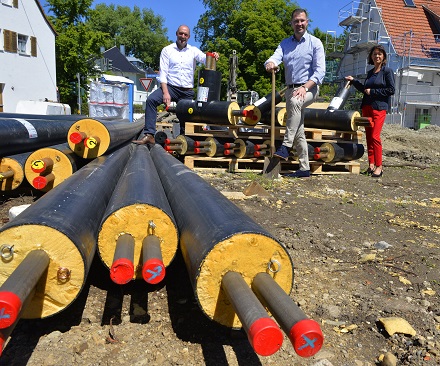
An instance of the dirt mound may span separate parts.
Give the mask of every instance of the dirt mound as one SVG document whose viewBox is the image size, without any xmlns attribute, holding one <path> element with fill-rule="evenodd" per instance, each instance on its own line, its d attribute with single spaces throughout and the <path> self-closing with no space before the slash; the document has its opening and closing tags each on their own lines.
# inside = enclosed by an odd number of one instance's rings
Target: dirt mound
<svg viewBox="0 0 440 366">
<path fill-rule="evenodd" d="M 382 137 L 385 157 L 390 157 L 399 159 L 406 162 L 421 164 L 428 164 L 440 165 L 440 126 L 430 125 L 422 129 L 416 130 L 401 127 L 397 125 L 385 125 L 382 132 Z"/>
</svg>

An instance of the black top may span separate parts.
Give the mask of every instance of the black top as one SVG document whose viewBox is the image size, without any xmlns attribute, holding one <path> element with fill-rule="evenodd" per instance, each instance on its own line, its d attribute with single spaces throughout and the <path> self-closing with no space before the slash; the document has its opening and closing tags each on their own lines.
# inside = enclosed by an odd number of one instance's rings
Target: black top
<svg viewBox="0 0 440 366">
<path fill-rule="evenodd" d="M 394 95 L 395 91 L 394 73 L 390 67 L 383 66 L 378 73 L 374 73 L 374 68 L 368 71 L 364 84 L 363 84 L 358 80 L 353 80 L 353 84 L 356 89 L 362 92 L 366 89 L 370 89 L 370 96 L 364 93 L 361 105 L 361 107 L 365 105 L 371 105 L 374 110 L 388 110 L 389 106 L 389 99 L 391 95 Z"/>
</svg>

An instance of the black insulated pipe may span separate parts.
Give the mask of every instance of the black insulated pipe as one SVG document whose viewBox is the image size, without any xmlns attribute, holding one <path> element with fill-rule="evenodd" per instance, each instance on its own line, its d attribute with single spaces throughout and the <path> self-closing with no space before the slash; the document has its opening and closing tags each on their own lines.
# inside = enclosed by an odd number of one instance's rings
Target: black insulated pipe
<svg viewBox="0 0 440 366">
<path fill-rule="evenodd" d="M 180 234 L 180 246 L 197 302 L 204 313 L 213 320 L 228 327 L 239 328 L 241 324 L 232 306 L 220 289 L 221 282 L 225 273 L 229 271 L 239 272 L 249 285 L 257 273 L 264 272 L 275 263 L 281 264 L 281 268 L 277 274 L 277 281 L 281 287 L 290 292 L 293 282 L 293 264 L 286 248 L 268 232 L 254 221 L 238 207 L 194 172 L 158 145 L 153 145 L 150 152 L 174 215 Z"/>
<path fill-rule="evenodd" d="M 67 137 L 68 132 L 74 121 L 42 120 L 4 118 L 0 120 L 0 157 L 31 151 L 35 150 L 39 148 L 65 142 Z"/>
</svg>

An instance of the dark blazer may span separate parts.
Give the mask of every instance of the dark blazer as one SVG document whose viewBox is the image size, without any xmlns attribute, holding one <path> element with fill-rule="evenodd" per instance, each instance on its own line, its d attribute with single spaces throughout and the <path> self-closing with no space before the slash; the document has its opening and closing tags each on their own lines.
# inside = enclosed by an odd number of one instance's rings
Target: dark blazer
<svg viewBox="0 0 440 366">
<path fill-rule="evenodd" d="M 371 105 L 374 110 L 389 110 L 389 100 L 391 95 L 394 95 L 395 91 L 395 87 L 394 74 L 391 68 L 383 66 L 378 73 L 375 81 L 373 86 L 365 86 L 368 80 L 374 74 L 374 69 L 369 70 L 366 78 L 363 85 L 359 80 L 353 80 L 353 84 L 355 88 L 361 92 L 364 92 L 364 90 L 370 88 L 370 96 L 364 93 L 361 105 L 361 107 L 365 105 Z"/>
</svg>

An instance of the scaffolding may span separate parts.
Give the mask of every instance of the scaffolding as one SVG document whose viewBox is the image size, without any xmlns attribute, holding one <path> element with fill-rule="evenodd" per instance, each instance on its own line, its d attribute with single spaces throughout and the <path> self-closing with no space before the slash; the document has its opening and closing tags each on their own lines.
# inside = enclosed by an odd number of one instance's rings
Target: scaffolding
<svg viewBox="0 0 440 366">
<path fill-rule="evenodd" d="M 402 124 L 410 119 L 412 123 L 406 123 L 409 127 L 420 128 L 429 123 L 434 119 L 438 120 L 440 116 L 437 112 L 440 106 L 440 48 L 437 46 L 440 39 L 440 34 L 435 34 L 429 33 L 419 34 L 411 31 L 405 33 L 401 36 L 392 38 L 392 42 L 399 56 L 399 64 L 396 73 L 396 93 L 393 99 L 393 107 L 402 114 Z"/>
<path fill-rule="evenodd" d="M 336 31 L 327 31 L 326 44 L 328 70 L 325 81 L 342 84 L 346 75 L 351 75 L 362 80 L 371 67 L 368 63 L 368 52 L 374 45 L 381 44 L 387 52 L 387 65 L 396 73 L 396 93 L 391 99 L 390 113 L 387 119 L 387 123 L 399 123 L 406 127 L 417 128 L 432 121 L 440 125 L 440 34 L 407 32 L 397 37 L 390 37 L 386 31 L 382 18 L 382 9 L 364 1 L 353 1 L 340 9 L 338 15 L 338 24 L 345 29 L 345 41 L 343 49 L 337 44 Z"/>
</svg>

